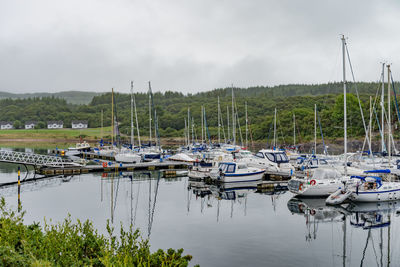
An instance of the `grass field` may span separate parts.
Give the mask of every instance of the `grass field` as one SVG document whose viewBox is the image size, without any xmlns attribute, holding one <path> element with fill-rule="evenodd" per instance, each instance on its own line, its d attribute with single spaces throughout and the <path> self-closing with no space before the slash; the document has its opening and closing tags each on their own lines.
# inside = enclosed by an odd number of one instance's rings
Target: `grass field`
<svg viewBox="0 0 400 267">
<path fill-rule="evenodd" d="M 68 141 L 79 140 L 81 136 L 86 140 L 96 140 L 102 137 L 102 132 L 101 128 L 91 128 L 87 129 L 27 129 L 20 129 L 4 130 L 0 130 L 0 141 L 3 140 L 24 140 L 22 139 L 31 140 L 60 140 L 64 140 Z M 109 136 L 111 131 L 111 127 L 103 127 L 103 136 Z"/>
</svg>

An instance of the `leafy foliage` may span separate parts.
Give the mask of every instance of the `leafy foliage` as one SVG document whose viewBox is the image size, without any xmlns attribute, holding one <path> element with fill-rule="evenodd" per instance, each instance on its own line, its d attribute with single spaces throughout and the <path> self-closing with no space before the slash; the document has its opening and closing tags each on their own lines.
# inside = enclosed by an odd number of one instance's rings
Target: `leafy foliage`
<svg viewBox="0 0 400 267">
<path fill-rule="evenodd" d="M 7 266 L 187 266 L 192 257 L 188 255 L 183 256 L 183 249 L 175 250 L 170 248 L 166 251 L 160 250 L 154 253 L 150 253 L 150 247 L 147 240 L 141 239 L 139 232 L 131 227 L 126 232 L 121 224 L 120 237 L 113 234 L 114 229 L 107 223 L 108 238 L 99 234 L 90 221 L 82 222 L 78 219 L 74 224 L 69 216 L 61 223 L 54 225 L 45 224 L 43 228 L 37 223 L 30 225 L 23 225 L 23 219 L 24 213 L 18 213 L 6 207 L 4 197 L 0 202 L 0 266 Z"/>
</svg>

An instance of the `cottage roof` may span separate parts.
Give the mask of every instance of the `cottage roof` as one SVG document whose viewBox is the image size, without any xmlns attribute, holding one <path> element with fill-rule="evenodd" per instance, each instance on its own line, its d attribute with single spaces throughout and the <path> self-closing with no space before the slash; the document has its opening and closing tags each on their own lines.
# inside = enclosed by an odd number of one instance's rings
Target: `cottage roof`
<svg viewBox="0 0 400 267">
<path fill-rule="evenodd" d="M 74 120 L 73 119 L 72 124 L 77 124 L 81 123 L 84 124 L 88 124 L 88 121 L 86 120 Z"/>
<path fill-rule="evenodd" d="M 50 124 L 59 124 L 57 125 L 63 124 L 63 121 L 49 121 L 47 122 L 48 126 Z"/>
</svg>

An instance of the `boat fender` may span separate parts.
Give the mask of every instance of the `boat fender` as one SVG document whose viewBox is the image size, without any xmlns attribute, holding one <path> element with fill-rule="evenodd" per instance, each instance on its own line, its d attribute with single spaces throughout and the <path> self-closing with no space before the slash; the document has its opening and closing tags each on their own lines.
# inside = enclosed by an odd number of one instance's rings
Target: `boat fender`
<svg viewBox="0 0 400 267">
<path fill-rule="evenodd" d="M 310 181 L 310 185 L 314 186 L 316 183 L 316 179 L 315 181 L 314 179 Z"/>
<path fill-rule="evenodd" d="M 103 162 L 102 165 L 105 169 L 107 167 L 107 163 L 105 162 Z"/>
</svg>

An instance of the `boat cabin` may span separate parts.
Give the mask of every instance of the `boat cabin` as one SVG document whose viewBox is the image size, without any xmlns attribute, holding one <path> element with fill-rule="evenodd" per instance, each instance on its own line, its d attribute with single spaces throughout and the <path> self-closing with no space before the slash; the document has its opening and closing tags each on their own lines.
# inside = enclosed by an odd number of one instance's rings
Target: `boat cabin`
<svg viewBox="0 0 400 267">
<path fill-rule="evenodd" d="M 312 177 L 312 179 L 317 179 L 321 180 L 326 179 L 340 179 L 342 176 L 340 172 L 335 169 L 323 168 L 318 168 L 314 170 Z"/>
<path fill-rule="evenodd" d="M 255 154 L 255 158 L 256 157 L 269 160 L 270 161 L 276 163 L 289 163 L 289 159 L 286 154 L 286 153 L 282 151 L 266 150 L 260 150 L 259 152 Z"/>
<path fill-rule="evenodd" d="M 242 163 L 229 162 L 227 163 L 220 163 L 219 166 L 219 170 L 226 174 L 227 173 L 234 173 L 238 171 L 239 170 L 247 169 L 248 168 L 246 164 Z"/>
</svg>

